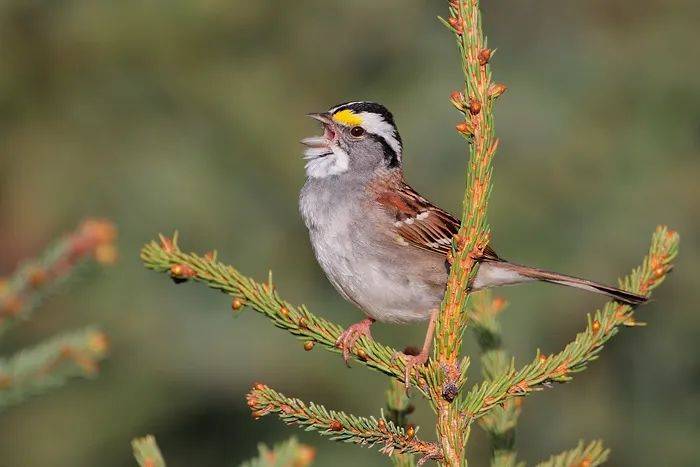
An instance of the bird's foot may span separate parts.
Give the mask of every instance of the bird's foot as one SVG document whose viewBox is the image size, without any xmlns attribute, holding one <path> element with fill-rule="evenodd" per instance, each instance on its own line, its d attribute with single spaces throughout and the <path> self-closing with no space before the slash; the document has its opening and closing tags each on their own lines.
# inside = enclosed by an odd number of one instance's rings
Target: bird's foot
<svg viewBox="0 0 700 467">
<path fill-rule="evenodd" d="M 340 335 L 335 344 L 337 348 L 342 349 L 342 353 L 345 364 L 349 367 L 350 352 L 354 345 L 360 337 L 364 336 L 372 340 L 370 329 L 375 320 L 371 318 L 366 318 L 361 321 L 350 326 Z"/>
<path fill-rule="evenodd" d="M 416 349 L 408 347 L 402 352 L 396 352 L 392 358 L 393 359 L 399 357 L 404 357 L 405 363 L 404 382 L 407 392 L 410 387 L 410 377 L 414 367 L 424 365 L 427 363 L 429 355 L 429 349 L 424 349 L 420 352 L 416 352 Z"/>
</svg>

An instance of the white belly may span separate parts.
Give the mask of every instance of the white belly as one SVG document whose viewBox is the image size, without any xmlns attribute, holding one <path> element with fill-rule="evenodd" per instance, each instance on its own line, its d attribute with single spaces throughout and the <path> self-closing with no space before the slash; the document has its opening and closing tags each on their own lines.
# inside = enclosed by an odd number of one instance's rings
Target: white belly
<svg viewBox="0 0 700 467">
<path fill-rule="evenodd" d="M 336 182 L 325 179 L 308 180 L 302 192 L 300 203 L 301 214 L 309 231 L 311 243 L 318 262 L 330 281 L 342 296 L 360 308 L 369 316 L 379 321 L 401 323 L 420 321 L 428 319 L 431 312 L 441 301 L 447 276 L 444 266 L 444 260 L 436 257 L 435 261 L 425 261 L 425 253 L 418 254 L 414 249 L 403 250 L 399 254 L 395 248 L 387 248 L 387 241 L 380 228 L 368 229 L 365 223 L 369 222 L 378 225 L 385 221 L 389 226 L 394 222 L 390 219 L 383 219 L 383 211 L 373 212 L 371 206 L 363 198 L 363 190 L 351 187 L 346 190 L 329 189 L 322 184 Z"/>
</svg>

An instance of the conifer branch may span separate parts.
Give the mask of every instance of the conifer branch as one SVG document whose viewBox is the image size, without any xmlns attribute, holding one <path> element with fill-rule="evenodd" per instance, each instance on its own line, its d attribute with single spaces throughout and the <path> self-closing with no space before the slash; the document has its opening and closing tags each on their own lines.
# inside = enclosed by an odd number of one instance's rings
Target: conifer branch
<svg viewBox="0 0 700 467">
<path fill-rule="evenodd" d="M 464 120 L 455 127 L 469 142 L 469 160 L 466 173 L 466 186 L 462 206 L 461 227 L 453 239 L 452 250 L 448 258 L 451 265 L 449 277 L 436 328 L 434 344 L 431 385 L 431 393 L 438 395 L 432 399 L 438 415 L 437 432 L 444 454 L 443 465 L 454 467 L 465 465 L 465 448 L 469 433 L 469 426 L 458 410 L 459 403 L 451 404 L 458 396 L 466 380 L 459 362 L 464 330 L 468 320 L 469 283 L 475 276 L 478 269 L 478 261 L 488 246 L 490 239 L 490 229 L 487 219 L 487 211 L 491 188 L 492 163 L 498 144 L 495 134 L 493 114 L 493 101 L 506 89 L 502 85 L 500 93 L 494 92 L 489 62 L 491 54 L 482 31 L 479 0 L 449 0 L 449 19 L 443 21 L 454 33 L 460 55 L 465 81 L 464 90 L 452 92 L 451 101 L 464 116 Z"/>
<path fill-rule="evenodd" d="M 501 328 L 497 316 L 506 308 L 507 304 L 502 298 L 494 298 L 490 289 L 476 293 L 472 297 L 472 305 L 469 312 L 470 327 L 476 338 L 480 348 L 482 372 L 485 381 L 494 381 L 510 368 L 510 360 L 502 344 Z M 515 438 L 515 430 L 521 410 L 521 399 L 517 398 L 509 401 L 500 406 L 496 406 L 479 420 L 480 426 L 490 435 L 492 455 L 491 462 L 491 467 L 514 467 L 521 464 L 516 463 Z"/>
<path fill-rule="evenodd" d="M 467 394 L 463 407 L 468 418 L 477 418 L 488 412 L 496 406 L 514 398 L 527 396 L 532 392 L 549 387 L 554 383 L 564 383 L 573 379 L 573 374 L 584 370 L 589 362 L 595 360 L 606 342 L 618 332 L 620 326 L 632 326 L 641 325 L 634 320 L 634 309 L 628 305 L 612 301 L 606 304 L 602 310 L 597 310 L 592 317 L 589 315 L 586 329 L 582 332 L 558 354 L 547 356 L 538 353 L 532 362 L 516 371 L 512 363 L 504 374 L 492 381 L 486 381 L 475 387 Z M 673 266 L 673 261 L 677 254 L 679 238 L 677 233 L 660 225 L 653 235 L 649 252 L 642 264 L 620 281 L 620 287 L 625 290 L 649 296 L 652 290 L 661 284 Z"/>
<path fill-rule="evenodd" d="M 341 353 L 335 344 L 343 330 L 341 326 L 312 314 L 304 305 L 296 306 L 280 298 L 270 277 L 267 283 L 260 283 L 243 275 L 234 268 L 217 261 L 215 255 L 209 254 L 202 256 L 192 253 L 185 253 L 180 250 L 176 235 L 172 239 L 161 236 L 159 242 L 153 241 L 143 247 L 141 254 L 141 259 L 146 267 L 155 271 L 168 273 L 176 282 L 184 281 L 190 279 L 226 293 L 233 297 L 232 306 L 235 312 L 246 305 L 260 313 L 278 327 L 289 332 L 305 342 L 304 348 L 310 351 L 316 344 L 331 352 Z M 394 358 L 397 350 L 362 336 L 356 343 L 352 355 L 354 360 L 368 367 L 403 381 L 406 364 L 400 358 Z M 422 367 L 412 376 L 411 381 L 425 395 L 427 370 Z"/>
<path fill-rule="evenodd" d="M 108 343 L 105 334 L 93 327 L 53 338 L 33 348 L 23 350 L 8 359 L 0 359 L 0 411 L 17 404 L 29 397 L 62 385 L 69 379 L 76 377 L 93 377 L 97 374 L 99 361 L 105 358 L 108 350 Z"/>
<path fill-rule="evenodd" d="M 256 458 L 243 463 L 240 467 L 306 467 L 312 464 L 315 457 L 315 450 L 309 446 L 300 443 L 294 438 L 292 438 L 276 445 L 271 449 L 262 443 L 258 445 L 259 456 Z"/>
<path fill-rule="evenodd" d="M 602 441 L 598 440 L 585 445 L 581 440 L 575 448 L 554 456 L 544 462 L 538 463 L 536 467 L 594 467 L 602 464 L 607 460 L 609 453 L 609 449 L 604 448 Z"/>
<path fill-rule="evenodd" d="M 409 414 L 413 412 L 414 408 L 411 404 L 404 383 L 392 378 L 389 382 L 389 387 L 386 392 L 388 419 L 396 425 L 405 429 L 409 429 L 408 418 Z M 415 467 L 415 457 L 411 454 L 405 454 L 397 453 L 390 457 L 394 467 Z"/>
<path fill-rule="evenodd" d="M 96 219 L 87 219 L 74 232 L 62 238 L 46 249 L 37 259 L 26 261 L 9 277 L 0 281 L 0 334 L 20 319 L 26 319 L 40 302 L 43 297 L 68 278 L 77 269 L 75 268 L 90 257 L 103 264 L 110 264 L 114 262 L 117 254 L 114 245 L 117 230 L 110 221 Z"/>
<path fill-rule="evenodd" d="M 132 440 L 132 447 L 134 456 L 140 467 L 166 467 L 166 464 L 154 436 L 150 435 Z"/>
<path fill-rule="evenodd" d="M 263 384 L 257 383 L 247 396 L 248 404 L 256 418 L 275 413 L 287 424 L 300 426 L 307 431 L 316 431 L 334 441 L 340 441 L 368 447 L 380 445 L 380 452 L 389 456 L 398 453 L 410 453 L 421 455 L 423 460 L 440 458 L 440 450 L 435 444 L 420 440 L 415 435 L 418 429 L 411 427 L 405 429 L 382 417 L 380 419 L 360 417 L 342 412 L 327 409 L 321 405 L 313 403 L 307 404 L 297 399 L 287 397 Z"/>
</svg>

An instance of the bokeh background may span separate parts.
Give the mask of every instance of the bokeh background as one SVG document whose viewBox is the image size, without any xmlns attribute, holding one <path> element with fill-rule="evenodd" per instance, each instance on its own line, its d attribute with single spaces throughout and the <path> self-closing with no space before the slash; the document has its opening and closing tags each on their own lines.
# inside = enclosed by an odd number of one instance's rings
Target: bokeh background
<svg viewBox="0 0 700 467">
<path fill-rule="evenodd" d="M 275 442 L 295 433 L 273 418 L 252 422 L 243 397 L 253 380 L 262 380 L 286 393 L 359 414 L 377 414 L 383 405 L 384 377 L 359 368 L 346 369 L 338 356 L 319 351 L 304 353 L 301 344 L 250 310 L 233 320 L 226 297 L 194 285 L 175 286 L 166 278 L 143 269 L 138 258 L 139 247 L 158 233 L 179 229 L 184 249 L 218 249 L 223 260 L 260 279 L 272 268 L 282 296 L 347 326 L 361 315 L 332 290 L 313 258 L 295 200 L 304 178 L 299 139 L 319 131 L 303 114 L 346 100 L 365 99 L 383 102 L 393 111 L 405 141 L 406 176 L 422 193 L 455 212 L 459 207 L 464 179 L 464 143 L 452 128 L 458 119 L 447 98 L 462 79 L 452 38 L 434 18 L 444 12 L 444 2 L 429 0 L 282 1 L 206 0 L 199 1 L 5 0 L 0 3 L 0 274 L 9 273 L 20 259 L 41 250 L 49 240 L 89 216 L 108 216 L 120 226 L 120 263 L 96 277 L 87 277 L 47 302 L 41 312 L 0 344 L 5 354 L 59 332 L 96 322 L 110 334 L 113 352 L 96 381 L 81 381 L 8 411 L 0 417 L 0 466 L 132 466 L 129 439 L 154 432 L 172 466 L 232 466 L 255 453 L 257 441 Z M 603 438 L 613 450 L 611 465 L 696 465 L 700 456 L 700 385 L 698 283 L 700 208 L 700 63 L 697 59 L 700 4 L 693 0 L 601 0 L 585 1 L 484 1 L 485 26 L 497 53 L 492 63 L 495 76 L 510 88 L 497 105 L 497 131 L 502 141 L 497 157 L 491 217 L 497 249 L 507 258 L 610 282 L 640 262 L 656 223 L 667 223 L 682 233 L 681 254 L 675 272 L 638 316 L 650 326 L 621 332 L 589 369 L 573 382 L 527 398 L 518 434 L 520 456 L 531 463 L 573 446 L 579 438 Z M 499 291 L 513 304 L 503 319 L 505 338 L 520 364 L 530 359 L 536 348 L 555 352 L 585 326 L 585 314 L 604 302 L 598 297 L 543 284 Z M 303 441 L 318 447 L 318 466 L 386 465 L 381 454 L 295 432 Z M 394 327 L 378 324 L 374 336 L 397 347 L 420 343 L 424 326 Z M 475 429 L 469 448 L 475 465 L 486 465 L 486 438 Z M 432 438 L 431 413 L 419 399 L 414 420 Z"/>
</svg>

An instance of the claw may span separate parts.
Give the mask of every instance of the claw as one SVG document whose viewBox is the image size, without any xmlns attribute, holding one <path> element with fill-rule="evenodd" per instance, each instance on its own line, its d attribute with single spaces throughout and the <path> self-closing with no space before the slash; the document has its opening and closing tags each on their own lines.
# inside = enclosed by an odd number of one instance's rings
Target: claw
<svg viewBox="0 0 700 467">
<path fill-rule="evenodd" d="M 342 349 L 342 353 L 345 364 L 349 367 L 350 352 L 357 341 L 360 337 L 364 336 L 372 340 L 370 329 L 375 320 L 371 318 L 365 318 L 365 319 L 348 327 L 339 337 L 335 343 L 336 347 Z"/>
<path fill-rule="evenodd" d="M 417 355 L 402 354 L 405 358 L 405 373 L 404 382 L 407 392 L 410 387 L 410 376 L 412 371 L 415 366 L 419 366 L 423 365 L 427 362 L 428 358 L 428 351 L 422 352 Z"/>
</svg>

